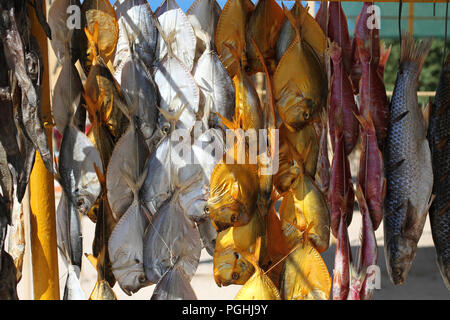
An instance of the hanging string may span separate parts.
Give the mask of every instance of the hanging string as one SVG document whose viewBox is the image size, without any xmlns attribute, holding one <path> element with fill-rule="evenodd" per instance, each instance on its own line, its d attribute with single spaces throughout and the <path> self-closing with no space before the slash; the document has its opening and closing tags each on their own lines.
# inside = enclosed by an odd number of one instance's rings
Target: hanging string
<svg viewBox="0 0 450 320">
<path fill-rule="evenodd" d="M 446 57 L 446 52 L 447 36 L 448 18 L 448 14 L 449 0 L 446 1 L 446 6 L 445 23 L 445 27 L 444 44 L 443 53 L 442 62 L 442 66 L 444 66 L 444 64 Z"/>
<path fill-rule="evenodd" d="M 400 0 L 399 3 L 398 23 L 399 36 L 400 46 L 400 56 L 401 58 L 402 45 L 401 47 L 402 37 L 401 20 L 402 14 L 403 0 Z"/>
</svg>

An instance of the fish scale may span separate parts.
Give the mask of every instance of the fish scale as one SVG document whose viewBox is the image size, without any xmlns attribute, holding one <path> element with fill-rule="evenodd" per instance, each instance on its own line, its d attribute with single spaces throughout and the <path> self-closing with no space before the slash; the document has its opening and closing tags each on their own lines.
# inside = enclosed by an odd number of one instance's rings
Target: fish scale
<svg viewBox="0 0 450 320">
<path fill-rule="evenodd" d="M 388 272 L 394 284 L 403 283 L 408 273 L 415 255 L 418 242 L 423 230 L 427 212 L 427 205 L 430 197 L 433 180 L 430 151 L 426 137 L 425 123 L 418 106 L 417 95 L 418 79 L 422 65 L 429 51 L 430 41 L 422 42 L 415 47 L 413 37 L 406 34 L 402 42 L 402 57 L 390 108 L 389 126 L 384 157 L 387 182 L 387 189 L 384 210 L 384 219 L 385 253 Z"/>
<path fill-rule="evenodd" d="M 433 192 L 436 196 L 430 209 L 430 221 L 432 232 L 433 240 L 435 244 L 438 265 L 445 284 L 450 289 L 450 218 L 450 210 L 449 206 L 450 200 L 450 180 L 447 178 L 450 173 L 450 145 L 447 140 L 450 136 L 450 55 L 449 55 L 442 72 L 436 93 L 434 104 L 431 109 L 428 137 L 432 153 L 433 171 L 435 177 L 436 177 L 433 188 Z"/>
</svg>

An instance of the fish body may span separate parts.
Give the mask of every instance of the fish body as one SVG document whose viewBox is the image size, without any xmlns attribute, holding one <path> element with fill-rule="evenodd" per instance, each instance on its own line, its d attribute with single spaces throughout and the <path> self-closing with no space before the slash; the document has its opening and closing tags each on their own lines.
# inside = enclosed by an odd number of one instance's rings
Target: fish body
<svg viewBox="0 0 450 320">
<path fill-rule="evenodd" d="M 348 236 L 345 213 L 339 217 L 339 229 L 337 238 L 335 260 L 334 259 L 333 282 L 333 300 L 346 300 L 349 293 L 350 281 L 350 273 L 351 253 L 351 249 Z"/>
<path fill-rule="evenodd" d="M 345 153 L 349 155 L 354 148 L 358 140 L 359 128 L 358 121 L 355 116 L 359 114 L 353 94 L 352 85 L 346 71 L 345 70 L 343 50 L 334 42 L 333 42 L 330 49 L 330 53 L 333 63 L 333 77 L 331 89 L 331 97 L 329 113 L 330 121 L 329 131 L 332 138 L 332 148 L 334 152 L 334 140 L 335 134 L 336 118 L 339 117 L 342 124 Z"/>
<path fill-rule="evenodd" d="M 228 0 L 223 8 L 216 27 L 215 40 L 216 48 L 222 62 L 229 73 L 230 77 L 234 77 L 239 71 L 240 63 L 245 70 L 247 64 L 246 51 L 246 30 L 249 18 L 256 6 L 249 0 Z M 239 59 L 238 62 L 232 51 L 235 51 Z"/>
<path fill-rule="evenodd" d="M 320 255 L 309 242 L 299 243 L 295 249 L 287 258 L 283 268 L 280 284 L 280 289 L 281 297 L 285 300 L 328 300 L 331 289 L 331 280 L 326 266 Z"/>
<path fill-rule="evenodd" d="M 125 0 L 117 0 L 114 4 L 114 8 L 118 21 L 119 34 L 114 59 L 114 66 L 116 70 L 132 47 L 138 57 L 143 61 L 147 68 L 151 68 L 155 62 L 156 50 L 158 35 L 154 20 L 153 13 L 148 2 L 144 0 L 131 1 Z"/>
<path fill-rule="evenodd" d="M 189 280 L 194 276 L 199 262 L 202 246 L 199 234 L 197 229 L 195 223 L 191 221 L 178 205 L 177 200 L 178 195 L 176 192 L 170 200 L 164 203 L 164 204 L 150 222 L 144 236 L 144 263 L 145 273 L 148 279 L 154 283 L 158 283 L 167 271 L 168 272 L 179 260 L 181 269 Z"/>
<path fill-rule="evenodd" d="M 251 263 L 242 256 L 242 250 L 252 255 L 255 251 L 256 241 L 258 237 L 264 236 L 265 230 L 265 224 L 258 211 L 254 215 L 249 223 L 240 227 L 231 227 L 223 231 L 219 232 L 216 241 L 216 247 L 213 260 L 214 278 L 218 286 L 227 286 L 231 284 L 244 284 L 248 280 L 255 270 Z M 261 249 L 265 250 L 265 247 Z"/>
<path fill-rule="evenodd" d="M 179 60 L 186 68 L 189 72 L 193 69 L 196 50 L 196 45 L 197 39 L 193 28 L 184 12 L 178 6 L 175 1 L 170 1 L 174 6 L 161 13 L 157 11 L 157 15 L 159 23 L 162 29 L 158 39 L 156 52 L 158 61 L 162 61 L 168 55 L 170 58 L 177 57 Z"/>
<path fill-rule="evenodd" d="M 389 105 L 383 80 L 378 73 L 378 64 L 373 61 L 368 47 L 358 39 L 358 48 L 362 71 L 362 75 L 360 83 L 360 112 L 363 117 L 368 119 L 369 113 L 375 127 L 379 148 L 383 153 L 384 141 L 387 135 L 389 119 Z"/>
<path fill-rule="evenodd" d="M 428 209 L 433 183 L 433 176 L 430 149 L 426 135 L 425 123 L 418 106 L 417 97 L 418 77 L 429 50 L 431 41 L 423 41 L 416 45 L 412 35 L 406 34 L 402 41 L 400 67 L 397 78 L 390 107 L 389 126 L 384 157 L 387 186 L 386 197 L 384 205 L 384 225 L 385 255 L 388 273 L 392 282 L 397 285 L 404 282 L 414 259 L 418 242 L 422 233 Z"/>
<path fill-rule="evenodd" d="M 303 7 L 300 1 L 296 0 L 295 3 L 290 12 L 295 19 L 296 25 L 299 29 L 302 38 L 314 51 L 320 58 L 323 62 L 325 49 L 327 46 L 327 41 L 323 30 L 320 25 L 308 12 L 307 8 Z M 278 63 L 284 54 L 292 43 L 294 42 L 296 34 L 295 28 L 292 26 L 292 22 L 286 17 L 284 20 L 278 35 L 276 46 L 276 59 Z"/>
<path fill-rule="evenodd" d="M 315 184 L 313 179 L 308 174 L 300 174 L 291 187 L 291 191 L 285 195 L 280 207 L 280 217 L 282 224 L 283 233 L 288 240 L 291 249 L 301 241 L 304 236 L 301 232 L 307 230 L 306 235 L 320 253 L 328 249 L 329 239 L 329 235 L 330 219 L 328 210 L 325 199 L 320 191 Z"/>
<path fill-rule="evenodd" d="M 220 128 L 221 121 L 217 113 L 231 121 L 235 112 L 235 91 L 232 80 L 229 76 L 227 71 L 216 53 L 211 50 L 205 50 L 198 60 L 193 71 L 193 75 L 196 83 L 199 89 L 203 108 L 203 120 L 207 123 L 209 128 Z"/>
<path fill-rule="evenodd" d="M 441 74 L 434 102 L 431 109 L 428 131 L 428 138 L 432 156 L 432 164 L 434 177 L 433 194 L 436 196 L 429 210 L 431 228 L 436 250 L 437 263 L 444 281 L 448 289 L 450 289 L 450 248 L 448 239 L 450 235 L 450 211 L 448 205 L 450 200 L 448 176 L 450 153 L 448 126 L 450 122 L 450 56 L 448 56 Z"/>
<path fill-rule="evenodd" d="M 361 245 L 358 254 L 358 266 L 357 270 L 359 275 L 364 275 L 361 286 L 360 297 L 363 300 L 371 300 L 375 289 L 370 285 L 374 283 L 369 279 L 378 276 L 372 267 L 377 266 L 377 261 L 378 249 L 376 239 L 368 205 L 365 200 L 362 189 L 358 187 L 356 194 L 362 217 Z M 370 280 L 372 283 L 369 283 Z"/>
<path fill-rule="evenodd" d="M 330 208 L 331 220 L 331 230 L 333 235 L 337 237 L 339 228 L 340 218 L 342 214 L 346 214 L 346 220 L 347 226 L 350 225 L 353 216 L 354 198 L 354 194 L 352 178 L 348 157 L 344 154 L 343 137 L 336 131 L 335 147 L 335 151 L 332 162 L 331 171 L 330 187 L 328 195 L 328 203 Z"/>
<path fill-rule="evenodd" d="M 247 66 L 247 73 L 263 72 L 264 70 L 263 66 L 257 56 L 257 50 L 251 42 L 250 37 L 253 38 L 261 52 L 265 62 L 271 72 L 274 72 L 276 68 L 275 49 L 277 37 L 285 17 L 282 9 L 276 2 L 275 0 L 262 0 L 257 3 L 254 11 L 252 13 L 247 26 L 246 52 L 248 65 Z"/>
<path fill-rule="evenodd" d="M 376 137 L 375 127 L 370 119 L 368 121 L 361 117 L 359 117 L 361 124 L 361 149 L 359 168 L 357 177 L 358 185 L 361 186 L 363 194 L 367 202 L 370 217 L 371 217 L 373 229 L 376 230 L 381 223 L 383 216 L 383 205 L 386 192 L 386 180 L 384 176 L 384 166 L 382 153 L 378 148 Z"/>
<path fill-rule="evenodd" d="M 197 55 L 202 54 L 207 47 L 211 46 L 211 50 L 215 50 L 214 40 L 218 21 L 222 10 L 216 0 L 197 0 L 192 3 L 186 14 L 192 26 L 197 37 Z"/>
<path fill-rule="evenodd" d="M 68 267 L 66 284 L 65 286 L 63 298 L 65 300 L 86 300 L 86 298 L 81 286 L 79 279 L 80 269 L 76 266 L 69 264 Z"/>
<path fill-rule="evenodd" d="M 84 35 L 81 39 L 81 46 L 80 61 L 85 74 L 89 74 L 95 55 L 100 55 L 105 62 L 105 64 L 112 59 L 115 52 L 119 35 L 119 28 L 115 11 L 109 0 L 85 0 L 81 7 L 81 13 L 86 19 L 84 27 L 90 32 L 93 33 L 96 27 L 98 28 L 97 39 L 97 47 L 95 48 L 90 45 L 90 41 Z"/>
<path fill-rule="evenodd" d="M 183 258 L 181 260 L 166 272 L 161 279 L 157 284 L 153 293 L 151 300 L 197 300 L 196 295 L 190 283 L 190 279 L 186 275 L 183 270 L 181 266 Z"/>
<path fill-rule="evenodd" d="M 332 42 L 336 42 L 342 50 L 342 62 L 344 67 L 345 73 L 348 76 L 350 73 L 351 68 L 352 50 L 352 45 L 349 34 L 348 29 L 347 19 L 343 10 L 340 2 L 330 2 L 328 9 L 329 11 L 328 36 Z"/>
</svg>

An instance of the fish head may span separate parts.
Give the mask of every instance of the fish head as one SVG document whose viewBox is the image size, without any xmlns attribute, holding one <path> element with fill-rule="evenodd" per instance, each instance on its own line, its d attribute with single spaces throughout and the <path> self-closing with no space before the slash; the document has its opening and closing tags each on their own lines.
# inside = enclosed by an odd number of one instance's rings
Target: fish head
<svg viewBox="0 0 450 320">
<path fill-rule="evenodd" d="M 215 168 L 211 177 L 210 195 L 208 201 L 206 209 L 213 223 L 218 231 L 223 230 L 231 226 L 241 226 L 247 224 L 255 211 L 259 184 L 257 172 L 248 167 L 252 165 L 231 165 L 219 163 Z"/>
<path fill-rule="evenodd" d="M 283 107 L 279 106 L 278 110 L 281 118 L 286 125 L 294 129 L 299 129 L 305 126 L 309 122 L 311 121 L 315 109 L 315 104 L 313 100 L 309 98 L 297 96 L 295 99 L 296 100 L 294 104 Z"/>
<path fill-rule="evenodd" d="M 254 268 L 251 263 L 242 257 L 232 246 L 222 249 L 217 245 L 214 255 L 214 267 L 213 269 L 215 282 L 219 287 L 223 286 L 227 286 L 231 284 L 241 285 L 245 284 L 254 272 Z"/>
<path fill-rule="evenodd" d="M 142 288 L 152 284 L 152 282 L 147 279 L 145 273 L 141 270 L 128 270 L 121 275 L 117 279 L 121 288 L 126 294 L 130 296 L 135 293 Z"/>
<path fill-rule="evenodd" d="M 387 270 L 392 282 L 396 285 L 403 284 L 407 276 L 412 264 L 416 252 L 417 246 L 417 242 L 413 239 L 400 235 L 396 235 L 389 241 L 385 247 L 386 255 L 390 259 L 387 259 Z"/>
</svg>

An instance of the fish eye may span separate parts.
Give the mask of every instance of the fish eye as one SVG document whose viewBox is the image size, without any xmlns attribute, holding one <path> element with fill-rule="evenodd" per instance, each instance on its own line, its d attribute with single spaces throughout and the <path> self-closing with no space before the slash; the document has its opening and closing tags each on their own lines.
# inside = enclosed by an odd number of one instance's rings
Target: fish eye
<svg viewBox="0 0 450 320">
<path fill-rule="evenodd" d="M 209 214 L 209 207 L 207 206 L 204 207 L 204 212 L 207 214 Z"/>
<path fill-rule="evenodd" d="M 140 262 L 140 260 L 139 259 L 135 259 L 135 261 L 138 265 Z"/>
<path fill-rule="evenodd" d="M 233 272 L 232 275 L 232 279 L 234 280 L 238 280 L 239 278 L 239 274 L 237 272 Z"/>
<path fill-rule="evenodd" d="M 231 222 L 236 222 L 238 220 L 238 216 L 235 214 L 233 214 L 230 219 L 231 219 Z"/>
<path fill-rule="evenodd" d="M 306 111 L 304 111 L 303 114 L 304 119 L 307 120 L 310 118 L 310 113 Z"/>
<path fill-rule="evenodd" d="M 142 275 L 139 276 L 138 281 L 141 283 L 145 283 L 147 279 L 146 280 L 146 276 L 142 274 Z"/>
<path fill-rule="evenodd" d="M 235 252 L 234 251 L 234 255 L 236 259 L 239 259 L 240 257 L 239 253 Z"/>
</svg>

